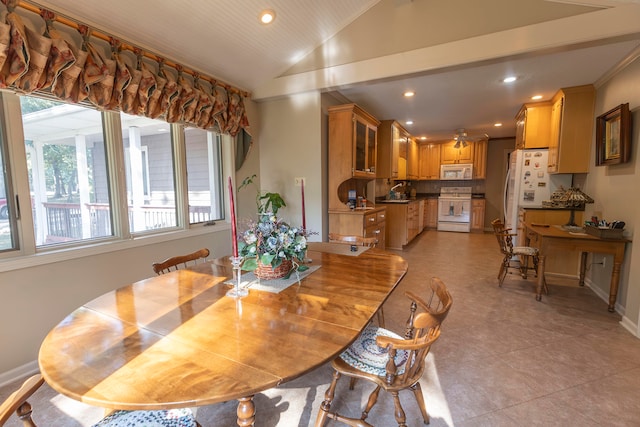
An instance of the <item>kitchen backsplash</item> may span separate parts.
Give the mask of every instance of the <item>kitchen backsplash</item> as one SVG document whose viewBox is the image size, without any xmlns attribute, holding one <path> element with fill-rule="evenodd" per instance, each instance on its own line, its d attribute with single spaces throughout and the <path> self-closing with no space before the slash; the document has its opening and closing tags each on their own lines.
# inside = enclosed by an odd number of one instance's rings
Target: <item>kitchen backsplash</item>
<svg viewBox="0 0 640 427">
<path fill-rule="evenodd" d="M 404 191 L 408 195 L 411 189 L 415 188 L 417 194 L 439 194 L 442 187 L 451 187 L 472 186 L 472 193 L 485 193 L 485 180 L 473 180 L 455 181 L 449 180 L 445 181 L 437 180 L 431 180 L 427 181 L 402 181 L 408 184 L 395 190 L 403 193 Z M 401 181 L 396 181 L 385 179 L 376 179 L 375 184 L 375 194 L 376 198 L 385 197 L 389 192 L 392 187 Z"/>
</svg>

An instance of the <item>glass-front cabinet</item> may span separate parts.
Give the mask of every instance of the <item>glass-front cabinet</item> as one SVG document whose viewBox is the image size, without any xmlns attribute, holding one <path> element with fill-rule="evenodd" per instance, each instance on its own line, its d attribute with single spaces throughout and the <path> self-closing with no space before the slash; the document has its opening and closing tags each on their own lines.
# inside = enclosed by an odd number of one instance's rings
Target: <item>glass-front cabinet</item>
<svg viewBox="0 0 640 427">
<path fill-rule="evenodd" d="M 354 126 L 354 134 L 355 138 L 354 145 L 354 154 L 353 177 L 366 177 L 375 178 L 376 164 L 376 157 L 377 125 L 373 125 L 365 119 L 355 114 L 353 115 Z"/>
</svg>

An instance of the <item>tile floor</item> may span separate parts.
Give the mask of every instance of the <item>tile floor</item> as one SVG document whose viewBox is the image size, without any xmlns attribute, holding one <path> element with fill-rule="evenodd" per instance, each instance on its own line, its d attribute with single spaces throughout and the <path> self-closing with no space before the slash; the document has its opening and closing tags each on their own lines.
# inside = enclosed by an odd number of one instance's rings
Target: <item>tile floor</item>
<svg viewBox="0 0 640 427">
<path fill-rule="evenodd" d="M 426 290 L 428 277 L 439 276 L 449 287 L 454 299 L 451 311 L 443 326 L 442 334 L 428 358 L 428 369 L 421 383 L 424 391 L 432 426 L 632 426 L 640 425 L 640 340 L 619 326 L 620 315 L 607 312 L 606 304 L 587 288 L 580 288 L 570 281 L 548 280 L 551 293 L 540 302 L 535 301 L 533 280 L 525 281 L 516 275 L 508 275 L 502 288 L 497 287 L 496 276 L 501 257 L 493 234 L 485 235 L 428 231 L 421 235 L 401 253 L 409 262 L 409 272 L 384 307 L 388 328 L 402 330 L 408 306 L 403 293 L 405 289 Z M 324 366 L 302 377 L 255 397 L 258 416 L 256 427 L 313 426 L 318 409 L 331 377 L 330 366 Z M 102 410 L 84 405 L 61 396 L 45 386 L 38 391 L 33 402 L 37 409 L 36 420 L 41 426 L 70 427 L 89 426 L 101 417 Z M 332 409 L 350 415 L 359 414 L 370 386 L 361 381 L 352 392 L 347 389 L 347 380 L 341 380 Z M 203 426 L 234 427 L 236 402 L 228 402 L 198 409 L 197 418 Z M 378 405 L 371 411 L 368 421 L 378 427 L 394 426 L 393 403 L 388 396 L 381 395 Z M 411 394 L 401 395 L 410 427 L 423 424 Z M 0 389 L 0 400 L 8 395 L 13 385 Z M 13 418 L 6 427 L 21 426 Z M 340 425 L 330 420 L 326 426 Z"/>
</svg>

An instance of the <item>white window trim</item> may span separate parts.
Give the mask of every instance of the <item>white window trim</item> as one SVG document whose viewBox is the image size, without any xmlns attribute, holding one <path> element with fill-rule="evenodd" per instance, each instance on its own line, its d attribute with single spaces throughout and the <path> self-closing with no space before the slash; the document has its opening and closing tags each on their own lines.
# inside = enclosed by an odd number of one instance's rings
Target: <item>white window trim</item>
<svg viewBox="0 0 640 427">
<path fill-rule="evenodd" d="M 103 114 L 103 125 L 106 138 L 111 138 L 115 143 L 106 144 L 107 154 L 113 161 L 107 163 L 112 185 L 113 237 L 53 246 L 44 248 L 36 248 L 31 209 L 26 209 L 23 202 L 17 228 L 20 249 L 0 254 L 0 272 L 15 270 L 122 250 L 195 236 L 216 233 L 230 229 L 229 218 L 229 205 L 225 206 L 225 220 L 217 221 L 213 224 L 189 224 L 187 204 L 186 155 L 184 151 L 184 143 L 177 143 L 182 137 L 174 143 L 174 154 L 176 158 L 176 198 L 185 202 L 178 204 L 178 216 L 181 220 L 179 227 L 154 233 L 138 233 L 134 236 L 129 232 L 124 157 L 120 121 L 120 115 L 116 113 Z M 7 161 L 11 162 L 12 168 L 14 190 L 16 194 L 30 194 L 19 96 L 5 91 L 2 98 L 8 143 Z M 223 175 L 222 190 L 226 201 L 229 197 L 227 179 L 230 174 L 235 188 L 235 152 L 233 148 L 233 139 L 228 135 L 221 135 L 221 148 Z M 181 127 L 172 126 L 172 132 L 182 133 Z M 125 191 L 117 192 L 118 187 Z"/>
</svg>

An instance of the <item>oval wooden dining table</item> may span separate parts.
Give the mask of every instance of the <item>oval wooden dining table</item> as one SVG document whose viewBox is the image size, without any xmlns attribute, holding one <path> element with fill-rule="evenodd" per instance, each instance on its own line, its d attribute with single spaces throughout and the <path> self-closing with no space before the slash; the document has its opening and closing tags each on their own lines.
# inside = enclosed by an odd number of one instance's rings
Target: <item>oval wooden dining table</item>
<svg viewBox="0 0 640 427">
<path fill-rule="evenodd" d="M 222 258 L 190 268 L 143 280 L 107 293 L 85 304 L 70 314 L 51 330 L 42 343 L 39 354 L 39 365 L 46 382 L 57 392 L 88 404 L 114 409 L 135 410 L 201 406 L 238 399 L 237 424 L 244 427 L 254 425 L 256 414 L 253 398 L 255 394 L 296 378 L 332 360 L 349 345 L 372 318 L 406 273 L 408 264 L 402 257 L 380 250 L 359 248 L 357 253 L 344 254 L 344 246 L 319 243 L 309 249 L 310 265 L 319 268 L 283 291 L 274 293 L 250 289 L 248 296 L 238 299 L 225 296 L 233 272 L 227 258 Z"/>
</svg>

